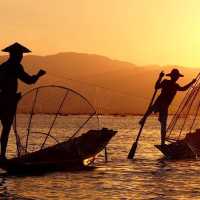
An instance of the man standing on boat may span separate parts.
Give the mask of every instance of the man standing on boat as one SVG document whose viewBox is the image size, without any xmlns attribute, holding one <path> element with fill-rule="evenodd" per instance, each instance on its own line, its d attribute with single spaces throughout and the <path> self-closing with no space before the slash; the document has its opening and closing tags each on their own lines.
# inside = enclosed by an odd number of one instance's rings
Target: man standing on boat
<svg viewBox="0 0 200 200">
<path fill-rule="evenodd" d="M 6 159 L 6 151 L 8 140 L 9 134 L 13 120 L 16 110 L 17 103 L 21 96 L 21 94 L 17 93 L 18 87 L 18 78 L 22 81 L 27 84 L 33 84 L 42 76 L 46 73 L 44 70 L 39 70 L 37 74 L 32 76 L 26 73 L 21 63 L 23 57 L 23 53 L 27 53 L 31 52 L 30 50 L 18 43 L 15 43 L 10 46 L 2 50 L 3 52 L 7 52 L 9 53 L 9 57 L 7 61 L 0 65 L 0 120 L 2 124 L 1 142 L 1 150 L 0 159 Z"/>
<path fill-rule="evenodd" d="M 159 113 L 159 118 L 158 118 L 161 124 L 161 145 L 165 145 L 166 129 L 167 125 L 168 109 L 178 90 L 179 91 L 184 91 L 188 89 L 196 80 L 197 79 L 193 79 L 191 82 L 184 86 L 181 86 L 177 83 L 176 83 L 179 78 L 184 76 L 179 72 L 179 70 L 178 69 L 174 69 L 168 74 L 166 74 L 167 77 L 168 75 L 171 79 L 170 80 L 166 79 L 162 81 L 163 76 L 165 75 L 163 72 L 160 73 L 159 78 L 156 83 L 155 86 L 155 88 L 156 90 L 161 89 L 161 92 L 157 99 L 156 99 L 154 103 L 149 109 L 145 115 L 140 121 L 139 123 L 141 124 L 145 122 L 144 121 L 152 112 L 157 113 Z"/>
</svg>

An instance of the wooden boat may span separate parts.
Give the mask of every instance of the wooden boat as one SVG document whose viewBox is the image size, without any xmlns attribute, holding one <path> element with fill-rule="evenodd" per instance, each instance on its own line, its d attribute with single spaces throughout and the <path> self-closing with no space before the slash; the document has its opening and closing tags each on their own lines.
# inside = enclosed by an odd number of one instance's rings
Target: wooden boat
<svg viewBox="0 0 200 200">
<path fill-rule="evenodd" d="M 161 151 L 166 158 L 173 159 L 196 159 L 200 154 L 200 75 L 199 73 L 193 86 L 189 90 L 183 99 L 178 108 L 176 112 L 173 116 L 169 125 L 167 129 L 166 142 L 167 144 L 163 146 L 155 145 L 155 147 Z"/>
<path fill-rule="evenodd" d="M 164 156 L 168 159 L 188 159 L 195 158 L 196 156 L 195 154 L 188 145 L 186 141 L 184 140 L 180 140 L 180 141 L 169 143 L 171 144 L 166 144 L 162 146 L 160 145 L 155 145 L 156 148 L 162 152 Z"/>
<path fill-rule="evenodd" d="M 5 160 L 0 160 L 0 167 L 10 173 L 14 173 L 45 172 L 50 170 L 67 169 L 73 170 L 76 169 L 85 169 L 97 155 L 100 152 L 105 148 L 111 139 L 117 132 L 106 128 L 100 128 L 98 117 L 94 108 L 87 99 L 78 93 L 68 88 L 57 86 L 44 86 L 30 90 L 24 94 L 18 104 L 14 124 L 14 130 L 16 138 L 17 155 L 15 157 Z M 38 120 L 42 121 L 40 126 L 43 128 L 38 127 Z"/>
<path fill-rule="evenodd" d="M 20 173 L 37 172 L 66 169 L 71 170 L 76 170 L 88 168 L 88 165 L 93 158 L 106 147 L 111 138 L 115 135 L 116 131 L 111 130 L 104 128 L 100 130 L 91 130 L 86 133 L 81 135 L 80 137 L 74 138 L 65 142 L 59 143 L 53 146 L 46 148 L 14 158 L 8 159 L 9 160 L 0 161 L 0 167 L 10 173 Z"/>
<path fill-rule="evenodd" d="M 168 144 L 162 146 L 160 145 L 155 145 L 155 147 L 161 151 L 164 155 L 166 157 L 169 159 L 195 159 L 200 156 L 200 131 L 198 128 L 196 131 L 192 133 L 188 133 L 184 139 L 175 141 Z"/>
</svg>

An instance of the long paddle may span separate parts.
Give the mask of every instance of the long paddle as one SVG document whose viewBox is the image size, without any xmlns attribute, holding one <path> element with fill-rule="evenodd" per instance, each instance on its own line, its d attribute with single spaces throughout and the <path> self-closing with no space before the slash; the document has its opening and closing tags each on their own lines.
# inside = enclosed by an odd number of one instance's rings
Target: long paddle
<svg viewBox="0 0 200 200">
<path fill-rule="evenodd" d="M 138 142 L 144 126 L 146 120 L 148 116 L 147 114 L 154 101 L 156 94 L 158 90 L 158 88 L 157 90 L 156 88 L 154 92 L 151 100 L 147 110 L 144 115 L 144 117 L 142 121 L 141 126 L 140 128 L 136 139 L 132 146 L 130 151 L 128 155 L 128 159 L 133 159 L 134 156 L 137 148 Z M 161 81 L 160 75 L 159 78 Z"/>
</svg>

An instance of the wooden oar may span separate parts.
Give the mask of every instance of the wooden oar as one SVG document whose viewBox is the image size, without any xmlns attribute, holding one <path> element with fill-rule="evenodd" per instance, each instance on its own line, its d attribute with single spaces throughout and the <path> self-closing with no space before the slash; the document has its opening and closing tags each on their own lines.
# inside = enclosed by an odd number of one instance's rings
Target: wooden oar
<svg viewBox="0 0 200 200">
<path fill-rule="evenodd" d="M 147 114 L 154 101 L 156 94 L 158 90 L 159 89 L 155 89 L 155 90 L 154 92 L 151 100 L 147 110 L 144 115 L 141 125 L 141 126 L 140 128 L 136 139 L 132 146 L 130 151 L 128 155 L 128 159 L 133 159 L 134 156 L 137 148 L 138 142 L 144 126 L 146 120 L 148 116 Z M 159 78 L 160 80 L 160 77 Z"/>
</svg>

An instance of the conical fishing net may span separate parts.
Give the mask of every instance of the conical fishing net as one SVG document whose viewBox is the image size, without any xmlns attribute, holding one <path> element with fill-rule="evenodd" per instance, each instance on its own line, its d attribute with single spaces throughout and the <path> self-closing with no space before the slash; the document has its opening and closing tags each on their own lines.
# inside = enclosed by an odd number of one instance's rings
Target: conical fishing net
<svg viewBox="0 0 200 200">
<path fill-rule="evenodd" d="M 18 104 L 17 109 L 16 116 L 14 122 L 14 131 L 15 131 L 18 154 L 19 156 L 39 150 L 45 148 L 81 135 L 89 130 L 94 129 L 99 129 L 99 121 L 94 108 L 87 99 L 80 94 L 68 88 L 57 86 L 43 86 L 31 90 L 24 94 Z"/>
<path fill-rule="evenodd" d="M 180 105 L 179 106 L 168 127 L 166 140 L 169 141 L 176 141 L 181 140 L 185 138 L 186 134 L 191 133 L 195 131 L 200 128 L 200 78 L 198 74 L 196 81 L 193 86 L 189 89 Z"/>
</svg>

